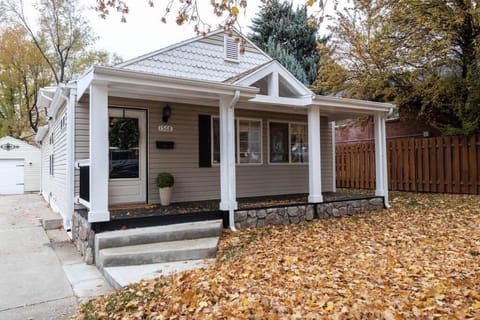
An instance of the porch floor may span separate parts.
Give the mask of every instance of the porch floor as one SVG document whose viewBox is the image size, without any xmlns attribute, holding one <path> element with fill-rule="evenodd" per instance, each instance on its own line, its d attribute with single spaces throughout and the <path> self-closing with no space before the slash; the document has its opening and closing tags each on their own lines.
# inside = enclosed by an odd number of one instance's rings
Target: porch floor
<svg viewBox="0 0 480 320">
<path fill-rule="evenodd" d="M 137 204 L 113 206 L 109 208 L 110 212 L 110 220 L 120 220 L 132 218 L 138 218 L 158 216 L 165 216 L 183 214 L 201 213 L 208 212 L 219 212 L 219 200 L 206 200 L 204 201 L 195 201 L 189 202 L 173 203 L 168 206 L 162 206 L 159 204 Z M 238 209 L 246 209 L 261 208 L 308 203 L 308 194 L 292 194 L 290 195 L 266 196 L 258 197 L 238 198 Z M 357 190 L 353 193 L 347 190 L 339 192 L 329 192 L 323 193 L 324 202 L 328 202 L 346 200 L 362 199 L 372 197 L 374 193 L 370 190 Z"/>
</svg>

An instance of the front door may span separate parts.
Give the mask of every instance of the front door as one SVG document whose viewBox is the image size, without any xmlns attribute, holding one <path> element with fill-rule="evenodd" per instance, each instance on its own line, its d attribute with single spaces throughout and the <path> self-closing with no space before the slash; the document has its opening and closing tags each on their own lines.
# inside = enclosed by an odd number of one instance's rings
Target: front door
<svg viewBox="0 0 480 320">
<path fill-rule="evenodd" d="M 146 110 L 122 108 L 109 108 L 109 205 L 128 203 L 146 203 L 146 198 Z"/>
</svg>

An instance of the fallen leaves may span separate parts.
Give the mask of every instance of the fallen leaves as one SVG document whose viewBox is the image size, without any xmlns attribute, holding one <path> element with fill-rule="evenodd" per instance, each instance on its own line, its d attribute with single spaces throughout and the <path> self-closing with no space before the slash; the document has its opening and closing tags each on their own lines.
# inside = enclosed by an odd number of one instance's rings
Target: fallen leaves
<svg viewBox="0 0 480 320">
<path fill-rule="evenodd" d="M 111 295 L 93 300 L 83 306 L 80 318 L 87 319 L 329 319 L 398 319 L 413 318 L 436 319 L 480 319 L 480 211 L 478 207 L 480 196 L 471 196 L 395 193 L 392 202 L 393 208 L 360 216 L 316 221 L 298 225 L 269 227 L 245 230 L 235 233 L 225 232 L 221 241 L 216 265 L 206 270 L 195 270 L 141 282 L 123 289 Z"/>
</svg>

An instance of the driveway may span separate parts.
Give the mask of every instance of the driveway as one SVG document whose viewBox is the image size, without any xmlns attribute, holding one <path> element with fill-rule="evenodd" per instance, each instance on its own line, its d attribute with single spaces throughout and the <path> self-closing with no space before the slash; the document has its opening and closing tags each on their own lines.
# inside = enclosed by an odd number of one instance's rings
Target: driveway
<svg viewBox="0 0 480 320">
<path fill-rule="evenodd" d="M 108 292 L 110 288 L 104 285 L 104 281 L 94 266 L 86 266 L 63 230 L 53 230 L 46 232 L 41 225 L 41 218 L 46 217 L 51 217 L 52 213 L 47 204 L 38 194 L 25 194 L 27 195 L 0 196 L 0 319 L 31 319 L 36 320 L 49 319 L 69 319 L 75 312 L 78 300 L 84 298 Z"/>
</svg>

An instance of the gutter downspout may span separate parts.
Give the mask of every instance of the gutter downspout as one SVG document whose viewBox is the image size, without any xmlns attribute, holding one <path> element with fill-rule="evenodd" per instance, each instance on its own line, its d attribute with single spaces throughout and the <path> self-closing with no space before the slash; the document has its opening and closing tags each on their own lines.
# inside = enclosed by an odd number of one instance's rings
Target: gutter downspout
<svg viewBox="0 0 480 320">
<path fill-rule="evenodd" d="M 67 131 L 66 136 L 67 150 L 66 161 L 67 165 L 66 170 L 66 209 L 64 225 L 68 235 L 72 238 L 72 220 L 74 209 L 74 195 L 75 173 L 74 162 L 75 164 L 75 109 L 77 92 L 76 83 L 69 85 L 70 90 L 69 99 L 65 97 L 67 101 Z"/>
<path fill-rule="evenodd" d="M 229 226 L 230 230 L 234 231 L 238 231 L 237 230 L 235 226 L 234 215 L 235 209 L 232 204 L 232 203 L 236 201 L 236 192 L 234 193 L 230 191 L 229 200 Z M 233 110 L 235 105 L 238 101 L 240 97 L 240 92 L 239 90 L 235 90 L 234 95 L 232 99 L 229 104 L 229 108 Z M 233 175 L 233 185 L 237 184 L 236 183 L 235 175 Z M 234 166 L 236 165 L 234 161 Z"/>
</svg>

